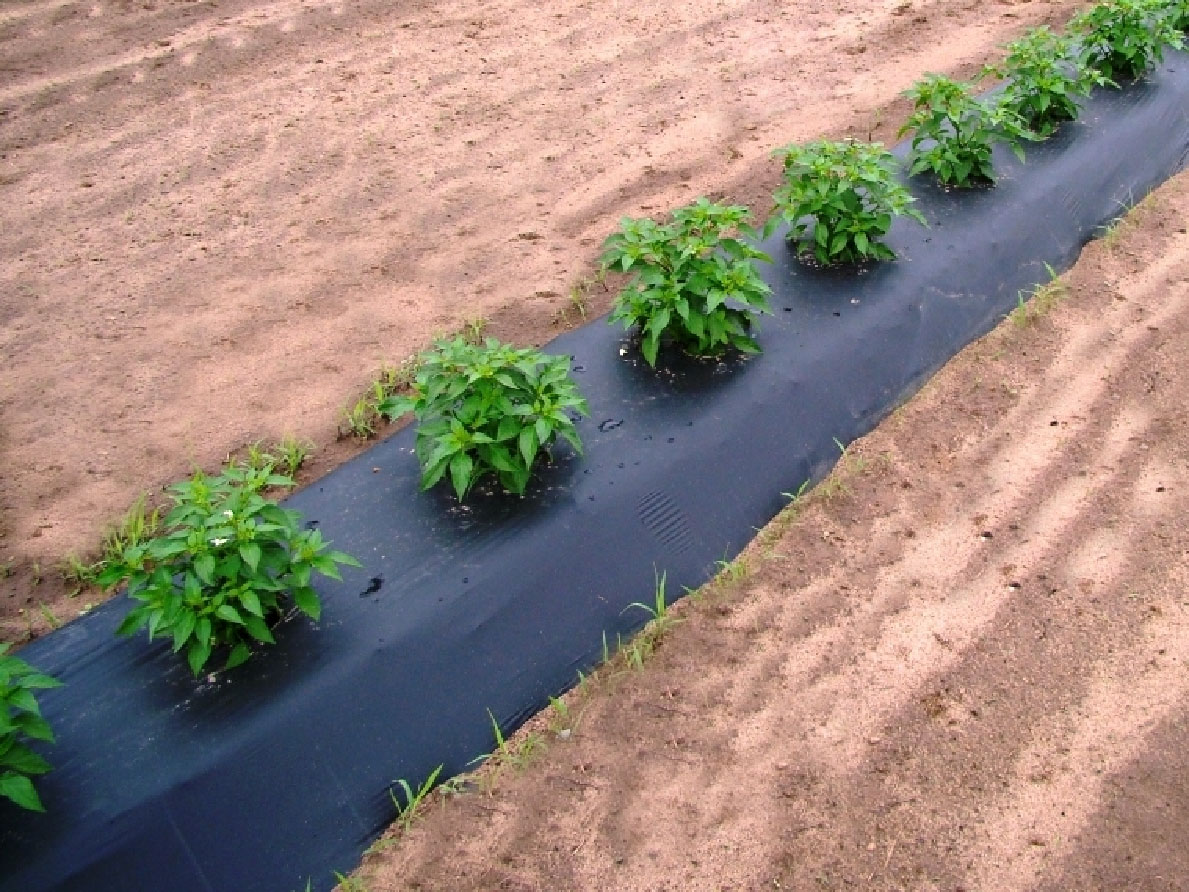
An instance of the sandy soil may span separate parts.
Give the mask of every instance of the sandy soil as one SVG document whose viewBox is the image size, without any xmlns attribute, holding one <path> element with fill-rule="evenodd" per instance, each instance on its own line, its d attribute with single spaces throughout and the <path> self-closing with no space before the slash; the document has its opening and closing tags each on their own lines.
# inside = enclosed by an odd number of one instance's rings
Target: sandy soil
<svg viewBox="0 0 1189 892">
<path fill-rule="evenodd" d="M 20 640 L 81 609 L 54 571 L 66 553 L 87 553 L 136 497 L 184 476 L 195 463 L 210 468 L 247 442 L 291 432 L 320 446 L 319 474 L 354 448 L 334 441 L 340 410 L 360 393 L 382 363 L 399 360 L 474 318 L 487 319 L 492 333 L 521 342 L 541 342 L 575 317 L 569 295 L 622 215 L 662 212 L 702 193 L 722 194 L 765 211 L 777 171 L 768 152 L 787 141 L 849 133 L 891 140 L 905 110 L 897 94 L 928 69 L 968 75 L 1027 25 L 1065 20 L 1071 1 L 864 0 L 843 5 L 812 0 L 719 0 L 692 4 L 563 0 L 543 6 L 508 0 L 411 3 L 232 0 L 31 0 L 0 7 L 0 419 L 0 638 Z M 610 295 L 596 291 L 589 311 L 605 310 Z"/>
<path fill-rule="evenodd" d="M 772 889 L 1056 890 L 1185 889 L 1189 875 L 1189 761 L 1184 744 L 1189 723 L 1189 368 L 1189 173 L 1160 190 L 1106 241 L 1092 244 L 1065 282 L 1066 298 L 1046 314 L 1004 325 L 962 353 L 901 410 L 851 449 L 829 482 L 762 533 L 733 569 L 701 596 L 676 608 L 681 620 L 640 671 L 619 665 L 567 699 L 569 716 L 541 715 L 512 739 L 502 765 L 484 769 L 461 795 L 437 795 L 410 832 L 384 839 L 351 888 L 462 890 L 749 890 Z"/>
</svg>

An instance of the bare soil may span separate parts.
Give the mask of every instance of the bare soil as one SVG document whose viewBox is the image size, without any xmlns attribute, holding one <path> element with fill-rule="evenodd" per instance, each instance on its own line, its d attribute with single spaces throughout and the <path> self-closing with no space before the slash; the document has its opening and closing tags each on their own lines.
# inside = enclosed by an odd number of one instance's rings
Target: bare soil
<svg viewBox="0 0 1189 892">
<path fill-rule="evenodd" d="M 320 447 L 308 480 L 361 447 L 335 441 L 340 410 L 358 396 L 383 363 L 400 360 L 473 319 L 485 319 L 494 335 L 536 344 L 580 318 L 570 296 L 621 216 L 661 213 L 704 193 L 726 196 L 766 212 L 778 172 L 769 151 L 789 141 L 849 134 L 892 140 L 906 109 L 898 94 L 927 69 L 968 76 L 1029 24 L 1064 22 L 1076 4 L 1058 1 L 865 0 L 843 5 L 812 0 L 724 0 L 692 4 L 563 0 L 542 6 L 511 0 L 420 2 L 253 0 L 33 0 L 0 8 L 0 459 L 0 640 L 22 640 L 78 613 L 97 592 L 74 597 L 57 570 L 65 555 L 93 553 L 103 532 L 143 491 L 153 494 L 199 465 L 210 469 L 249 442 L 294 434 Z M 606 310 L 611 295 L 595 289 L 587 313 Z"/>
<path fill-rule="evenodd" d="M 1189 526 L 1189 172 L 1154 194 L 1106 239 L 1092 244 L 1046 300 L 1057 306 L 1006 323 L 958 356 L 912 400 L 849 451 L 827 483 L 775 521 L 713 585 L 674 609 L 680 620 L 639 671 L 620 660 L 566 699 L 568 717 L 554 709 L 536 718 L 458 794 L 436 794 L 410 832 L 391 831 L 355 877 L 368 890 L 1003 890 L 1189 889 L 1189 754 Z"/>
</svg>

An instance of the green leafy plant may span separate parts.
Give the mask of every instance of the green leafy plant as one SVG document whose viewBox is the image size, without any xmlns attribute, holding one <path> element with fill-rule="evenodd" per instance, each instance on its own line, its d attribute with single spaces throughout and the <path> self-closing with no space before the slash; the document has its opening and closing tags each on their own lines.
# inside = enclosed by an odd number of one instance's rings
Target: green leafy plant
<svg viewBox="0 0 1189 892">
<path fill-rule="evenodd" d="M 617 650 L 630 668 L 641 669 L 644 663 L 657 648 L 669 632 L 680 620 L 670 612 L 666 591 L 667 572 L 655 576 L 653 603 L 649 604 L 644 602 L 634 602 L 628 605 L 623 612 L 633 608 L 642 610 L 650 616 L 644 628 L 625 645 L 620 639 Z M 604 648 L 606 651 L 606 640 L 604 636 Z"/>
<path fill-rule="evenodd" d="M 484 334 L 488 325 L 487 319 L 481 316 L 466 320 L 460 335 L 463 339 L 473 344 L 477 345 L 482 344 L 485 338 Z"/>
<path fill-rule="evenodd" d="M 1083 65 L 1118 83 L 1136 80 L 1144 75 L 1163 59 L 1163 45 L 1168 44 L 1180 48 L 1183 43 L 1181 34 L 1174 26 L 1165 6 L 1158 0 L 1107 0 L 1075 16 L 1069 23 L 1070 31 L 1079 38 L 1081 45 L 1080 61 Z"/>
<path fill-rule="evenodd" d="M 339 426 L 339 439 L 350 437 L 361 439 L 369 439 L 376 435 L 376 403 L 367 397 L 362 397 L 353 404 L 343 409 Z"/>
<path fill-rule="evenodd" d="M 246 447 L 244 457 L 238 462 L 251 470 L 257 470 L 269 466 L 275 466 L 277 462 L 276 456 L 269 452 L 262 441 L 255 441 Z"/>
<path fill-rule="evenodd" d="M 336 892 L 370 892 L 366 883 L 361 877 L 345 875 L 337 871 L 333 872 L 336 882 Z"/>
<path fill-rule="evenodd" d="M 1028 297 L 1023 290 L 1017 292 L 1017 307 L 1007 315 L 1017 327 L 1024 328 L 1047 314 L 1063 299 L 1068 295 L 1068 285 L 1060 277 L 1059 273 L 1046 261 L 1044 265 L 1050 280 L 1033 288 Z"/>
<path fill-rule="evenodd" d="M 790 225 L 789 238 L 810 249 L 818 262 L 825 265 L 858 263 L 867 260 L 892 260 L 896 255 L 880 241 L 890 230 L 894 215 L 908 215 L 925 225 L 925 218 L 912 207 L 913 197 L 895 178 L 895 158 L 880 144 L 848 140 L 842 142 L 822 141 L 782 147 L 774 154 L 783 159 L 784 181 L 774 195 L 775 211 Z"/>
<path fill-rule="evenodd" d="M 654 575 L 654 595 L 652 604 L 642 602 L 632 602 L 625 610 L 633 608 L 642 610 L 649 615 L 649 621 L 645 629 L 641 631 L 637 637 L 649 639 L 655 643 L 665 636 L 673 627 L 680 622 L 670 611 L 666 590 L 667 572 L 663 572 L 658 575 Z"/>
<path fill-rule="evenodd" d="M 160 525 L 160 511 L 156 508 L 148 508 L 145 494 L 141 494 L 128 510 L 118 524 L 108 530 L 103 539 L 101 564 L 105 566 L 124 552 L 128 548 L 143 544 L 153 537 Z"/>
<path fill-rule="evenodd" d="M 342 410 L 338 431 L 340 440 L 351 437 L 366 440 L 376 436 L 384 419 L 381 408 L 385 402 L 410 386 L 415 378 L 420 357 L 408 357 L 397 365 L 387 364 L 383 365 L 363 396 L 359 397 L 355 402 Z M 486 323 L 481 320 L 474 320 L 467 324 L 466 333 L 460 336 L 472 342 L 476 333 L 480 332 Z"/>
<path fill-rule="evenodd" d="M 129 548 L 142 545 L 151 539 L 160 524 L 160 513 L 158 509 L 147 507 L 146 496 L 142 493 L 129 508 L 119 522 L 108 527 L 103 537 L 99 558 L 93 562 L 74 554 L 68 554 L 60 566 L 64 581 L 75 586 L 71 596 L 77 595 L 85 588 L 99 584 L 99 578 L 107 568 L 119 562 L 121 555 Z"/>
<path fill-rule="evenodd" d="M 478 775 L 478 785 L 480 790 L 487 794 L 493 792 L 504 768 L 510 766 L 517 770 L 525 768 L 544 750 L 546 745 L 541 735 L 535 732 L 524 734 L 512 742 L 506 739 L 493 713 L 487 709 L 492 726 L 495 744 L 495 749 L 485 754 L 481 754 L 469 762 L 468 766 L 483 765 L 485 770 Z"/>
<path fill-rule="evenodd" d="M 532 760 L 544 748 L 544 742 L 538 733 L 532 732 L 525 734 L 515 743 L 507 740 L 492 711 L 487 709 L 493 731 L 495 750 L 478 756 L 470 761 L 467 765 L 493 765 L 492 780 L 504 765 L 511 765 L 515 768 L 521 769 L 528 765 Z"/>
<path fill-rule="evenodd" d="M 101 562 L 88 562 L 74 553 L 68 553 L 59 566 L 61 576 L 66 583 L 73 586 L 71 593 L 72 597 L 80 593 L 85 588 L 95 584 L 97 576 L 102 567 Z"/>
<path fill-rule="evenodd" d="M 253 471 L 265 468 L 279 468 L 285 476 L 293 477 L 315 449 L 310 441 L 302 441 L 290 434 L 286 434 L 269 450 L 262 441 L 253 442 L 246 447 L 243 457 L 232 462 Z"/>
<path fill-rule="evenodd" d="M 523 495 L 536 462 L 560 437 L 581 454 L 581 443 L 575 429 L 573 415 L 588 415 L 587 406 L 569 375 L 569 357 L 547 355 L 531 348 L 514 348 L 489 337 L 481 346 L 457 337 L 439 342 L 422 357 L 409 394 L 390 396 L 378 409 L 391 419 L 412 411 L 418 422 L 416 449 L 422 472 L 421 487 L 427 490 L 448 475 L 456 496 L 461 502 L 476 483 L 488 474 L 496 477 L 504 490 Z"/>
<path fill-rule="evenodd" d="M 632 602 L 622 612 L 634 608 L 639 609 L 647 613 L 652 621 L 656 621 L 667 626 L 671 618 L 668 612 L 669 607 L 666 593 L 667 571 L 663 572 L 658 575 L 654 572 L 654 596 L 652 604 L 641 602 Z"/>
<path fill-rule="evenodd" d="M 1034 138 L 1017 114 L 1000 104 L 985 105 L 972 96 L 970 86 L 936 74 L 929 74 L 904 93 L 914 102 L 914 113 L 900 130 L 901 134 L 912 132 L 910 170 L 913 175 L 929 170 L 945 185 L 963 188 L 995 182 L 991 149 L 996 141 L 1006 142 L 1018 157 L 1024 158 L 1018 141 Z"/>
<path fill-rule="evenodd" d="M 438 777 L 445 766 L 440 764 L 433 770 L 422 784 L 415 789 L 408 781 L 402 778 L 396 782 L 404 794 L 404 805 L 400 802 L 395 792 L 390 789 L 389 794 L 396 809 L 396 820 L 402 830 L 406 832 L 410 829 L 421 810 L 427 797 L 434 788 Z"/>
<path fill-rule="evenodd" d="M 214 478 L 197 471 L 189 480 L 170 487 L 174 506 L 163 521 L 164 533 L 146 542 L 131 545 L 99 575 L 99 583 L 107 587 L 127 582 L 129 597 L 138 602 L 116 631 L 125 636 L 147 626 L 149 637 L 172 636 L 174 652 L 185 650 L 190 669 L 197 676 L 216 649 L 227 648 L 226 668 L 232 668 L 249 658 L 254 643 L 274 643 L 270 622 L 279 618 L 290 595 L 296 608 L 317 621 L 321 611 L 320 601 L 310 583 L 313 572 L 340 579 L 338 564 L 361 566 L 351 555 L 329 550 L 318 530 L 301 530 L 298 512 L 282 508 L 260 494 L 265 487 L 291 487 L 294 481 L 267 466 L 257 469 L 233 465 Z"/>
<path fill-rule="evenodd" d="M 641 353 L 650 365 L 655 366 L 661 340 L 668 337 L 694 356 L 716 356 L 728 349 L 757 354 L 759 347 L 751 336 L 752 317 L 758 312 L 768 312 L 767 295 L 770 290 L 756 271 L 755 260 L 770 261 L 769 257 L 744 240 L 757 235 L 748 224 L 749 212 L 745 207 L 718 205 L 704 198 L 674 212 L 670 223 L 662 224 L 647 218 L 621 220 L 620 230 L 605 241 L 602 269 L 634 274 L 617 299 L 609 321 L 639 328 Z"/>
<path fill-rule="evenodd" d="M 555 734 L 568 737 L 572 731 L 575 723 L 571 715 L 570 707 L 566 700 L 550 695 L 548 698 L 551 710 L 550 730 Z"/>
<path fill-rule="evenodd" d="M 402 360 L 398 365 L 386 364 L 382 366 L 374 385 L 377 385 L 385 398 L 409 387 L 414 381 L 419 361 L 419 357 L 413 356 Z"/>
<path fill-rule="evenodd" d="M 62 626 L 62 620 L 58 617 L 54 611 L 43 602 L 39 602 L 38 609 L 43 618 L 52 629 L 56 629 Z"/>
<path fill-rule="evenodd" d="M 1070 39 L 1043 26 L 1027 31 L 1024 36 L 1007 46 L 1007 55 L 1002 64 L 985 68 L 984 73 L 1008 79 L 1000 98 L 1001 104 L 1019 117 L 1034 134 L 1043 138 L 1052 134 L 1062 122 L 1075 120 L 1079 113 L 1079 99 L 1088 96 L 1093 86 L 1111 83 L 1105 75 L 1081 65 Z"/>
<path fill-rule="evenodd" d="M 1174 30 L 1183 34 L 1189 33 L 1189 0 L 1170 0 L 1165 3 L 1164 10 L 1168 23 Z"/>
<path fill-rule="evenodd" d="M 40 673 L 23 660 L 8 654 L 9 644 L 0 642 L 0 795 L 28 810 L 45 811 L 31 778 L 51 771 L 51 765 L 27 745 L 26 740 L 33 739 L 52 743 L 54 739 L 50 726 L 42 716 L 34 691 L 61 686 L 56 679 Z"/>
<path fill-rule="evenodd" d="M 285 434 L 276 446 L 276 464 L 286 476 L 293 477 L 314 452 L 314 444 L 307 440 L 301 440 L 290 434 Z"/>
</svg>

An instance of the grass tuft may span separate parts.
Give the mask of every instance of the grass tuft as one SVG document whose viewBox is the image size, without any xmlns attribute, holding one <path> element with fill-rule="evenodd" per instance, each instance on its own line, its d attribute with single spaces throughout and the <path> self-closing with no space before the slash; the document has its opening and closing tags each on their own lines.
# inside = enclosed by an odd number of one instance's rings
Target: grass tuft
<svg viewBox="0 0 1189 892">
<path fill-rule="evenodd" d="M 1008 317 L 1017 328 L 1025 328 L 1047 315 L 1055 306 L 1069 294 L 1069 286 L 1049 264 L 1045 262 L 1045 268 L 1049 276 L 1049 281 L 1034 288 L 1028 298 L 1023 291 L 1017 293 L 1017 307 L 1012 310 Z"/>
</svg>

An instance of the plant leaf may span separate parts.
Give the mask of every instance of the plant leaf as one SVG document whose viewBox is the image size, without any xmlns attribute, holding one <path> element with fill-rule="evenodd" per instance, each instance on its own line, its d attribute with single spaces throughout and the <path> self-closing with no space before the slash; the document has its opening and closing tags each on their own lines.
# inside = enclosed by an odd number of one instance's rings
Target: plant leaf
<svg viewBox="0 0 1189 892">
<path fill-rule="evenodd" d="M 209 659 L 212 649 L 208 642 L 205 644 L 200 641 L 196 640 L 191 642 L 187 650 L 187 658 L 189 666 L 193 675 L 196 676 L 200 674 L 202 668 Z"/>
<path fill-rule="evenodd" d="M 247 645 L 241 642 L 234 647 L 229 654 L 224 668 L 229 670 L 234 668 L 245 662 L 251 655 L 251 650 Z"/>
<path fill-rule="evenodd" d="M 321 613 L 321 603 L 313 589 L 308 586 L 300 586 L 293 590 L 294 604 L 305 614 L 315 621 L 319 620 Z"/>
<path fill-rule="evenodd" d="M 256 542 L 246 542 L 239 545 L 239 554 L 245 563 L 254 574 L 257 570 L 262 553 L 261 548 Z"/>
<path fill-rule="evenodd" d="M 451 481 L 457 497 L 461 501 L 470 487 L 472 480 L 471 475 L 474 468 L 474 462 L 468 453 L 459 453 L 450 461 L 450 469 Z"/>
<path fill-rule="evenodd" d="M 264 612 L 259 597 L 252 589 L 245 589 L 240 596 L 240 603 L 247 612 L 257 617 L 264 617 Z"/>
<path fill-rule="evenodd" d="M 0 765 L 26 775 L 44 774 L 51 770 L 51 765 L 42 757 L 23 745 L 17 744 L 7 752 L 0 756 Z"/>
<path fill-rule="evenodd" d="M 0 796 L 4 796 L 19 806 L 31 811 L 44 812 L 44 806 L 32 783 L 28 778 L 14 772 L 7 772 L 0 776 Z"/>
<path fill-rule="evenodd" d="M 259 642 L 271 644 L 276 642 L 270 630 L 264 620 L 257 616 L 250 615 L 245 618 L 244 626 L 248 633 Z"/>
</svg>

